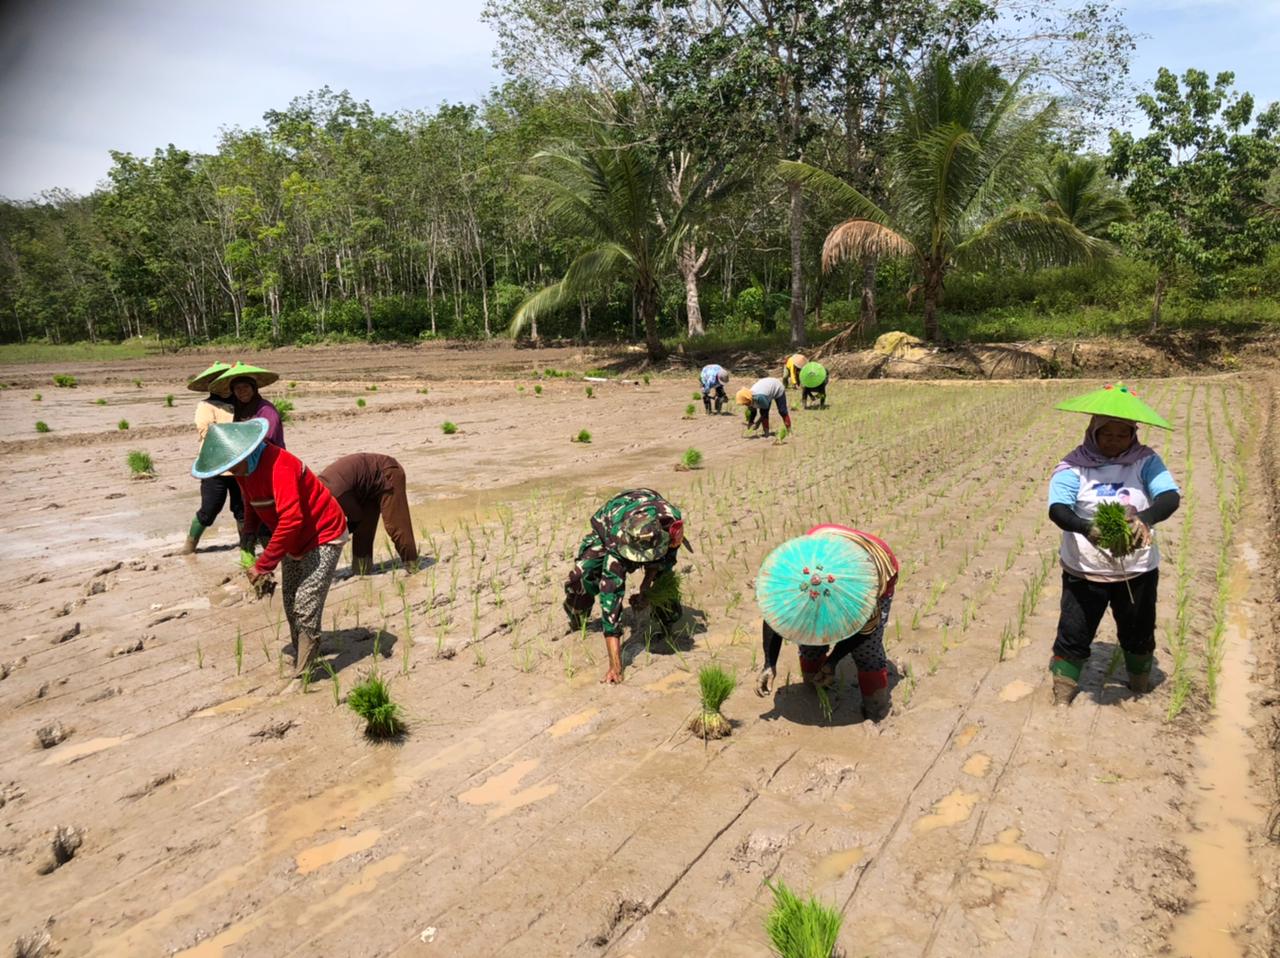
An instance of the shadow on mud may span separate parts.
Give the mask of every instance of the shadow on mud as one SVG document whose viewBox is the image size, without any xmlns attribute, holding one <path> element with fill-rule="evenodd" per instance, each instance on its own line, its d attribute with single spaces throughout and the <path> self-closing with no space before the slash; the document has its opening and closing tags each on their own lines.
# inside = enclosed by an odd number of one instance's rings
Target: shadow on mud
<svg viewBox="0 0 1280 958">
<path fill-rule="evenodd" d="M 324 632 L 321 639 L 321 657 L 336 672 L 341 672 L 348 667 L 366 660 L 368 665 L 377 665 L 392 657 L 395 648 L 399 640 L 397 635 L 385 630 L 361 628 L 348 628 Z M 317 671 L 317 681 L 323 673 Z"/>
</svg>

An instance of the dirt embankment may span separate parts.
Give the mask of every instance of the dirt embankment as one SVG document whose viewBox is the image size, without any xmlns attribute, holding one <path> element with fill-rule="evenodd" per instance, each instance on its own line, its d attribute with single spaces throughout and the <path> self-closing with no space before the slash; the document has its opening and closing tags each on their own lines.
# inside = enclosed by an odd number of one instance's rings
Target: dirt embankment
<svg viewBox="0 0 1280 958">
<path fill-rule="evenodd" d="M 1258 911 L 1261 954 L 1280 955 L 1280 564 L 1280 482 L 1280 387 L 1273 381 L 1259 388 L 1258 401 L 1262 408 L 1263 422 L 1259 449 L 1262 487 L 1259 491 L 1260 506 L 1269 530 L 1267 555 L 1264 567 L 1271 575 L 1263 593 L 1269 595 L 1272 627 L 1267 638 L 1257 644 L 1257 677 L 1261 692 L 1256 705 L 1255 747 L 1260 760 L 1257 776 L 1271 807 L 1265 829 L 1255 846 L 1258 858 L 1257 873 L 1263 877 L 1264 889 Z"/>
</svg>

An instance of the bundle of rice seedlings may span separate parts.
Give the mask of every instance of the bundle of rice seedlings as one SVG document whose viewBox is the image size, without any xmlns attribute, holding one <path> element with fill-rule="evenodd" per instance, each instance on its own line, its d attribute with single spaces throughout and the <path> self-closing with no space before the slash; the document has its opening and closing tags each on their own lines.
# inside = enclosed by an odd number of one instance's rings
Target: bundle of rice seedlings
<svg viewBox="0 0 1280 958">
<path fill-rule="evenodd" d="M 154 466 L 152 458 L 148 452 L 137 450 L 127 453 L 127 463 L 133 475 L 140 478 L 150 478 L 154 476 Z"/>
<path fill-rule="evenodd" d="M 680 463 L 686 470 L 691 470 L 700 467 L 703 459 L 702 453 L 696 448 L 690 447 L 684 453 L 681 458 Z"/>
<path fill-rule="evenodd" d="M 347 701 L 349 708 L 366 721 L 365 735 L 372 739 L 386 739 L 398 737 L 406 731 L 399 705 L 390 698 L 388 685 L 374 672 L 350 690 Z"/>
<path fill-rule="evenodd" d="M 774 895 L 774 907 L 765 919 L 765 928 L 775 954 L 781 958 L 833 958 L 843 917 L 836 911 L 812 898 L 802 901 L 781 881 L 775 883 L 766 883 Z"/>
<path fill-rule="evenodd" d="M 43 421 L 38 420 L 35 424 L 35 430 L 39 433 L 47 433 L 51 431 L 50 427 Z"/>
<path fill-rule="evenodd" d="M 581 429 L 577 435 L 571 438 L 571 441 L 575 442 L 588 444 L 591 443 L 592 439 L 591 433 L 585 429 Z"/>
<path fill-rule="evenodd" d="M 117 425 L 118 430 L 122 431 L 126 431 L 130 428 L 130 424 L 127 420 L 122 418 Z"/>
<path fill-rule="evenodd" d="M 674 611 L 681 603 L 681 590 L 680 575 L 673 570 L 667 570 L 660 574 L 645 593 L 650 607 L 654 612 L 664 614 Z"/>
<path fill-rule="evenodd" d="M 356 399 L 356 406 L 359 408 L 365 408 L 367 404 L 365 399 L 362 397 Z"/>
<path fill-rule="evenodd" d="M 452 435 L 458 433 L 458 428 L 456 424 L 450 421 L 447 421 L 442 424 L 441 428 L 444 435 Z"/>
<path fill-rule="evenodd" d="M 587 398 L 594 398 L 594 391 L 592 386 L 585 387 L 585 391 Z"/>
<path fill-rule="evenodd" d="M 1094 524 L 1099 533 L 1099 545 L 1115 556 L 1123 556 L 1133 551 L 1133 532 L 1129 524 L 1125 507 L 1117 502 L 1099 503 L 1094 519 Z"/>
<path fill-rule="evenodd" d="M 774 444 L 784 444 L 789 436 L 789 429 L 784 425 L 779 427 L 775 434 Z"/>
<path fill-rule="evenodd" d="M 703 667 L 699 673 L 699 678 L 701 709 L 700 713 L 690 724 L 691 731 L 705 739 L 719 739 L 731 734 L 731 726 L 719 710 L 737 685 L 735 676 L 727 672 L 718 664 L 713 663 Z"/>
<path fill-rule="evenodd" d="M 694 416 L 695 408 L 694 404 L 691 403 L 686 406 L 683 418 L 686 419 L 692 419 Z"/>
</svg>

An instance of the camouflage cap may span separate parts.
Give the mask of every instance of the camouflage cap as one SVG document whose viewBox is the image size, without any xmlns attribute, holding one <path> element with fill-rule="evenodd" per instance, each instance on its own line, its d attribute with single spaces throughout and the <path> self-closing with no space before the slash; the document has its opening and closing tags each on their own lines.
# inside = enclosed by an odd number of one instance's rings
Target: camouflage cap
<svg viewBox="0 0 1280 958">
<path fill-rule="evenodd" d="M 670 536 L 663 527 L 660 519 L 651 509 L 635 509 L 624 518 L 617 538 L 616 549 L 623 558 L 633 562 L 642 563 L 654 562 L 662 558 L 670 548 Z"/>
</svg>

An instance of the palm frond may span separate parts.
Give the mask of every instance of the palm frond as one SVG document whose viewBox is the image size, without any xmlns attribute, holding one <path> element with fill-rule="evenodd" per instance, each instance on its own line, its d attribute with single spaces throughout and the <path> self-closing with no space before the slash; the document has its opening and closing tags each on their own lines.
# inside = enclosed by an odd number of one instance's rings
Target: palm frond
<svg viewBox="0 0 1280 958">
<path fill-rule="evenodd" d="M 1061 216 L 1053 214 L 1041 208 L 1014 205 L 989 220 L 955 248 L 952 259 L 956 265 L 977 269 L 989 269 L 1009 264 L 1029 268 L 1095 261 L 1109 256 L 1115 249 L 1109 244 L 1087 234 Z"/>
<path fill-rule="evenodd" d="M 517 307 L 509 327 L 509 335 L 515 339 L 527 324 L 540 317 L 577 301 L 580 296 L 595 291 L 618 275 L 625 266 L 635 265 L 629 251 L 615 243 L 604 243 L 587 250 L 575 258 L 560 281 L 529 296 Z"/>
<path fill-rule="evenodd" d="M 886 211 L 852 186 L 830 173 L 805 163 L 797 161 L 780 161 L 775 168 L 782 179 L 795 182 L 839 206 L 846 215 L 863 219 L 888 227 L 892 227 L 892 219 Z"/>
<path fill-rule="evenodd" d="M 822 269 L 827 272 L 843 261 L 906 256 L 918 256 L 918 250 L 906 237 L 886 226 L 864 219 L 852 219 L 839 224 L 829 232 L 823 243 L 822 256 Z"/>
</svg>

